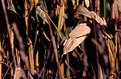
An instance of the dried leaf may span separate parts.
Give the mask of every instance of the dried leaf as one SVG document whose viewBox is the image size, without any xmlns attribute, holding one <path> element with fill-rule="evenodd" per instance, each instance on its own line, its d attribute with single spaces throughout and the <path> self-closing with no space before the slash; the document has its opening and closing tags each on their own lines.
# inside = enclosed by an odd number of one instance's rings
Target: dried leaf
<svg viewBox="0 0 121 79">
<path fill-rule="evenodd" d="M 36 14 L 42 18 L 43 20 L 43 24 L 44 22 L 48 24 L 49 24 L 48 20 L 45 13 L 44 12 L 38 5 L 36 8 Z"/>
<path fill-rule="evenodd" d="M 91 18 L 91 15 L 89 10 L 83 6 L 81 5 L 79 5 L 75 14 L 76 15 L 83 15 L 88 17 Z"/>
<path fill-rule="evenodd" d="M 89 3 L 90 5 L 89 0 L 84 0 L 87 8 L 88 6 L 89 8 Z"/>
<path fill-rule="evenodd" d="M 13 4 L 12 0 L 9 0 L 7 1 L 8 5 L 7 9 L 11 11 L 12 11 L 17 14 L 17 13 Z"/>
<path fill-rule="evenodd" d="M 101 25 L 103 25 L 107 26 L 107 24 L 104 18 L 103 19 L 97 15 L 94 11 L 89 12 L 91 13 L 91 18 L 95 20 L 97 20 L 95 21 Z"/>
<path fill-rule="evenodd" d="M 84 41 L 87 36 L 87 34 L 91 33 L 90 32 L 90 29 L 87 25 L 86 23 L 83 23 L 78 25 L 73 29 L 75 30 L 71 30 L 73 31 L 69 34 L 69 37 L 66 41 L 65 39 L 64 48 L 64 54 L 68 53 L 69 52 L 74 50 L 78 45 Z"/>
<path fill-rule="evenodd" d="M 97 20 L 95 21 L 101 25 L 103 25 L 107 26 L 107 24 L 104 18 L 103 19 L 97 15 L 94 11 L 89 11 L 88 9 L 81 5 L 79 5 L 78 9 L 77 7 L 77 11 L 75 15 L 75 16 L 82 15 L 83 15 L 92 19 Z"/>
</svg>

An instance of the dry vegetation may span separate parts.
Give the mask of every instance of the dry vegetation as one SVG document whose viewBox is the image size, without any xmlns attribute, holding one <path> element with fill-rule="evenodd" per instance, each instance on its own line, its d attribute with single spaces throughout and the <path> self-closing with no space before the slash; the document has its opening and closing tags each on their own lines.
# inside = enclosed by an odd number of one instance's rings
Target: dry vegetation
<svg viewBox="0 0 121 79">
<path fill-rule="evenodd" d="M 121 69 L 120 65 L 121 61 L 121 21 L 121 0 L 1 0 L 0 3 L 0 79 L 120 79 Z"/>
</svg>

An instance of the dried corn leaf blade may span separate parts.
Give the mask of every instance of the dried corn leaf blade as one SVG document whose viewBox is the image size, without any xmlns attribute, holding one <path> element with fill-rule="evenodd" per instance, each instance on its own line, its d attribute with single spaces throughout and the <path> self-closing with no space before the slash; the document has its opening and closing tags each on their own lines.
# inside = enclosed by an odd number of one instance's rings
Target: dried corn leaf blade
<svg viewBox="0 0 121 79">
<path fill-rule="evenodd" d="M 38 6 L 36 8 L 36 14 L 43 19 L 43 24 L 45 21 L 48 25 L 49 23 L 49 22 L 44 11 Z"/>
<path fill-rule="evenodd" d="M 36 6 L 36 14 L 42 18 L 43 20 L 43 25 L 45 23 L 49 24 L 49 22 L 48 18 L 45 13 L 46 11 L 47 14 L 48 12 L 47 11 L 47 7 L 45 1 L 46 0 L 37 0 L 39 1 L 35 1 L 40 3 L 40 6 Z M 45 12 L 44 12 L 44 11 L 45 11 Z"/>
<path fill-rule="evenodd" d="M 65 43 L 64 48 L 64 54 L 65 54 L 74 50 L 78 45 L 84 41 L 87 36 L 87 34 L 89 34 L 91 30 L 87 25 L 86 23 L 83 23 L 78 25 L 73 29 L 75 30 L 71 30 L 73 31 L 69 34 L 69 39 L 65 40 L 65 42 L 64 45 Z"/>
<path fill-rule="evenodd" d="M 85 34 L 85 36 L 78 38 L 74 40 L 72 41 L 74 41 L 70 48 L 68 52 L 73 51 L 78 45 L 84 41 L 87 36 Z"/>
<path fill-rule="evenodd" d="M 77 25 L 71 32 L 69 35 L 69 37 L 74 38 L 78 38 L 79 37 L 87 34 L 90 33 L 90 29 L 87 25 L 86 23 L 80 23 L 82 24 Z"/>
<path fill-rule="evenodd" d="M 47 11 L 47 7 L 46 0 L 38 0 L 38 1 L 43 9 Z"/>
<path fill-rule="evenodd" d="M 62 35 L 61 31 L 59 31 L 57 27 L 54 22 L 53 22 L 49 16 L 47 11 L 45 10 L 47 9 L 45 9 L 40 6 L 36 6 L 36 14 L 40 16 L 43 20 L 43 25 L 45 22 L 49 25 L 50 25 L 50 21 L 51 21 L 58 33 L 61 39 L 62 39 Z"/>
<path fill-rule="evenodd" d="M 78 9 L 77 7 L 77 11 L 75 15 L 75 16 L 82 15 L 83 15 L 90 18 L 95 20 L 95 21 L 101 25 L 103 25 L 107 26 L 106 20 L 103 18 L 103 19 L 99 16 L 93 11 L 89 11 L 88 9 L 81 5 L 79 5 Z"/>
<path fill-rule="evenodd" d="M 7 8 L 8 10 L 12 11 L 17 14 L 17 13 L 13 4 L 12 0 L 7 0 L 8 7 Z"/>
<path fill-rule="evenodd" d="M 95 20 L 95 21 L 101 25 L 103 25 L 107 26 L 106 20 L 103 18 L 102 18 L 99 16 L 93 11 L 91 11 L 91 18 Z"/>
<path fill-rule="evenodd" d="M 61 30 L 63 26 L 65 21 L 65 18 L 64 7 L 65 9 L 64 2 L 60 8 L 60 11 L 58 24 L 58 30 Z"/>
<path fill-rule="evenodd" d="M 90 5 L 89 0 L 84 0 L 87 8 L 88 6 L 89 8 L 89 3 Z"/>
<path fill-rule="evenodd" d="M 91 15 L 89 10 L 83 6 L 81 5 L 78 6 L 75 16 L 76 15 L 80 15 L 80 14 L 88 17 L 91 18 Z"/>
</svg>

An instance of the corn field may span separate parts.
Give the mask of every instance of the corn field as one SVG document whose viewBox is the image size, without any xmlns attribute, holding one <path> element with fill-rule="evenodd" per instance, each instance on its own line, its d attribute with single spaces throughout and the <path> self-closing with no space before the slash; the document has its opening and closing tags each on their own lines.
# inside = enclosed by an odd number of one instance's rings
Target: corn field
<svg viewBox="0 0 121 79">
<path fill-rule="evenodd" d="M 121 71 L 121 13 L 121 0 L 0 0 L 0 79 L 120 79 Z"/>
</svg>

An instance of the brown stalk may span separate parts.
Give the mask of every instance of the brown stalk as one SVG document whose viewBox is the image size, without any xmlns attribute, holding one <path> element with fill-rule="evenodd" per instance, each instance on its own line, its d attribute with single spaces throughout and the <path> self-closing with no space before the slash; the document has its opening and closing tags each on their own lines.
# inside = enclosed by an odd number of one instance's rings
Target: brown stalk
<svg viewBox="0 0 121 79">
<path fill-rule="evenodd" d="M 61 5 L 59 13 L 58 26 L 58 30 L 61 31 L 64 25 L 65 21 L 65 15 L 66 17 L 64 10 L 65 12 L 65 8 L 64 4 L 66 3 L 62 2 Z"/>
<path fill-rule="evenodd" d="M 59 65 L 58 55 L 56 43 L 55 38 L 52 31 L 51 25 L 49 25 L 50 34 L 51 38 L 51 41 L 53 46 L 53 50 L 55 55 L 57 67 L 58 67 L 59 75 L 59 79 L 63 79 L 63 78 L 61 74 L 60 63 Z"/>
<path fill-rule="evenodd" d="M 66 72 L 67 78 L 68 79 L 70 79 L 70 72 L 69 59 L 69 55 L 68 53 L 67 58 L 65 62 L 67 66 Z"/>
<path fill-rule="evenodd" d="M 8 18 L 6 10 L 6 8 L 4 0 L 1 0 L 2 6 L 3 9 L 6 22 L 7 29 L 10 42 L 11 49 L 13 57 L 15 68 L 16 66 L 16 62 L 14 52 L 12 48 L 13 47 L 11 35 L 11 31 Z"/>
<path fill-rule="evenodd" d="M 43 12 L 45 16 L 46 14 L 46 16 L 50 21 L 53 25 L 55 29 L 56 29 L 58 34 L 61 39 L 62 39 L 62 35 L 61 31 L 59 31 L 57 27 L 48 14 L 40 5 L 40 8 Z M 50 26 L 49 22 L 48 25 Z"/>
<path fill-rule="evenodd" d="M 56 62 L 58 68 L 59 74 L 59 79 L 63 79 L 63 78 L 61 74 L 60 63 L 59 65 L 58 55 L 56 43 L 54 35 L 52 30 L 51 25 L 52 24 L 48 23 L 50 32 L 51 40 L 53 47 L 53 51 L 55 56 Z M 57 28 L 57 27 L 51 19 L 46 11 L 45 10 L 44 11 L 42 7 L 39 8 L 42 10 L 43 10 L 43 11 L 46 16 L 52 23 L 56 29 L 61 39 L 62 39 L 61 33 L 60 32 Z"/>
<path fill-rule="evenodd" d="M 1 40 L 0 43 L 0 79 L 2 79 L 2 51 Z"/>
<path fill-rule="evenodd" d="M 95 8 L 98 15 L 100 15 L 100 0 L 96 0 L 95 3 Z"/>
<path fill-rule="evenodd" d="M 34 52 L 32 42 L 28 37 L 28 45 L 29 45 L 28 49 L 29 57 L 30 69 L 31 73 L 34 74 Z"/>
<path fill-rule="evenodd" d="M 17 48 L 15 48 L 16 58 L 18 67 L 19 65 L 20 67 L 20 58 L 19 53 Z"/>
<path fill-rule="evenodd" d="M 25 12 L 25 18 L 26 30 L 26 34 L 28 37 L 28 9 L 27 4 L 27 0 L 24 0 L 24 4 Z"/>
<path fill-rule="evenodd" d="M 98 63 L 98 79 L 103 79 L 104 78 L 103 75 L 102 69 L 100 64 L 99 63 L 98 61 L 97 65 Z"/>
<path fill-rule="evenodd" d="M 118 49 L 118 32 L 116 31 L 117 29 L 117 24 L 115 24 L 115 32 L 116 30 L 115 35 L 115 54 L 117 54 L 117 49 L 118 51 L 117 47 Z"/>
<path fill-rule="evenodd" d="M 37 58 L 35 58 L 35 62 L 36 70 L 39 71 L 39 52 L 38 50 L 35 57 Z"/>
<path fill-rule="evenodd" d="M 64 79 L 64 63 L 62 63 L 59 67 L 59 71 L 60 69 L 59 74 L 62 75 L 60 78 L 61 79 L 61 78 Z"/>
<path fill-rule="evenodd" d="M 115 66 L 115 59 L 113 53 L 115 52 L 112 51 L 110 43 L 112 41 L 109 39 L 107 39 L 106 44 L 108 48 L 108 53 L 110 66 L 111 67 L 109 79 L 113 79 L 114 75 L 112 74 L 114 74 Z"/>
<path fill-rule="evenodd" d="M 20 54 L 21 58 L 25 63 L 26 68 L 28 69 L 29 67 L 28 58 L 26 54 L 25 53 L 23 42 L 22 37 L 21 37 L 17 28 L 16 23 L 12 23 L 12 27 L 13 26 L 16 37 L 19 43 L 20 50 Z"/>
</svg>

